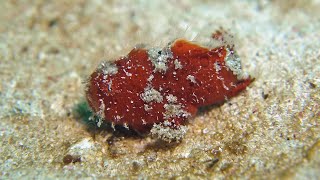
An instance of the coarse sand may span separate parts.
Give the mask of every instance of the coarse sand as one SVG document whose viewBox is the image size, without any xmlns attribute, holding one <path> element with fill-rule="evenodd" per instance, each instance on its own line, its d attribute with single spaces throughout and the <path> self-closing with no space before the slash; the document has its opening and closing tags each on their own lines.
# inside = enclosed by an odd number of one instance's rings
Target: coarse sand
<svg viewBox="0 0 320 180">
<path fill-rule="evenodd" d="M 49 1 L 39 0 L 33 1 L 1 0 L 0 6 L 0 179 L 49 179 L 89 178 L 150 179 L 222 179 L 229 178 L 252 179 L 292 178 L 299 179 L 320 179 L 320 10 L 320 0 L 294 0 L 290 1 L 274 0 L 211 0 L 138 1 L 66 0 Z M 89 116 L 86 108 L 83 82 L 102 60 L 111 61 L 120 56 L 125 55 L 136 45 L 146 44 L 151 47 L 161 46 L 178 37 L 184 37 L 193 41 L 202 42 L 213 32 L 221 27 L 235 36 L 233 40 L 245 71 L 256 79 L 245 91 L 223 104 L 202 109 L 196 117 L 190 121 L 186 135 L 181 143 L 167 143 L 153 139 L 149 136 L 141 136 L 119 127 L 115 133 L 107 124 L 99 128 L 85 119 Z"/>
</svg>

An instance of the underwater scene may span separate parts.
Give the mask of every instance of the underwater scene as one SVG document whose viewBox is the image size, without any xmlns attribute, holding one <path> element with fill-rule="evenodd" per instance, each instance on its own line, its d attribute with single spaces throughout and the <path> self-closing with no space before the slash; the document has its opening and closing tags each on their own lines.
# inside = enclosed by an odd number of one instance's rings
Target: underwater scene
<svg viewBox="0 0 320 180">
<path fill-rule="evenodd" d="M 174 0 L 170 1 L 126 0 L 56 0 L 28 0 L 24 1 L 8 0 L 0 3 L 0 179 L 320 179 L 320 11 L 320 0 L 294 0 L 290 1 L 274 0 Z"/>
</svg>

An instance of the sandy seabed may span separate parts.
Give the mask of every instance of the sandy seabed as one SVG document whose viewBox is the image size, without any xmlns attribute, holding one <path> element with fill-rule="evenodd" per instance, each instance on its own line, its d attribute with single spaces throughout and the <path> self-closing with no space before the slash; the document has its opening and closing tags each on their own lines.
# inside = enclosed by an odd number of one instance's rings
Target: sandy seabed
<svg viewBox="0 0 320 180">
<path fill-rule="evenodd" d="M 302 179 L 320 179 L 320 157 L 320 12 L 320 0 L 305 1 L 301 0 L 284 1 L 280 0 L 234 1 L 229 0 L 195 1 L 180 0 L 170 1 L 101 1 L 69 0 L 47 1 L 23 1 L 9 0 L 0 2 L 0 161 L 1 179 L 32 178 L 81 178 L 158 179 L 163 178 L 188 179 L 222 179 L 226 178 L 255 179 L 287 178 Z M 145 43 L 154 46 L 160 46 L 178 37 L 199 41 L 221 27 L 235 35 L 234 42 L 241 58 L 243 67 L 256 80 L 243 92 L 222 105 L 202 111 L 190 121 L 187 134 L 181 143 L 166 144 L 148 137 L 141 137 L 128 132 L 114 132 L 109 128 L 96 128 L 83 122 L 75 110 L 84 100 L 84 81 L 102 59 L 112 60 L 129 52 L 136 44 Z"/>
</svg>

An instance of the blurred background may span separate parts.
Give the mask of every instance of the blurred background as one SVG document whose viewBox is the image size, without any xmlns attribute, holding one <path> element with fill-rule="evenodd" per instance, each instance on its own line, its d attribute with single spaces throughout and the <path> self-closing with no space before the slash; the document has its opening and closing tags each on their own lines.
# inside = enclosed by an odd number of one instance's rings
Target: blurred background
<svg viewBox="0 0 320 180">
<path fill-rule="evenodd" d="M 8 179 L 25 178 L 132 178 L 167 179 L 172 178 L 183 179 L 242 178 L 247 179 L 276 178 L 319 179 L 320 158 L 320 113 L 319 109 L 320 97 L 319 91 L 320 81 L 320 27 L 319 0 L 304 1 L 300 0 L 285 1 L 281 0 L 210 0 L 137 1 L 95 0 L 90 1 L 80 0 L 7 0 L 0 3 L 0 178 Z M 180 144 L 164 144 L 148 137 L 142 137 L 120 132 L 93 128 L 81 120 L 87 116 L 84 97 L 84 83 L 88 75 L 94 70 L 101 60 L 114 60 L 127 54 L 135 45 L 143 43 L 149 46 L 161 46 L 176 38 L 184 38 L 201 43 L 207 41 L 207 37 L 220 27 L 234 35 L 234 43 L 242 61 L 243 69 L 255 78 L 255 82 L 244 92 L 222 105 L 201 113 L 190 121 L 188 134 Z"/>
</svg>

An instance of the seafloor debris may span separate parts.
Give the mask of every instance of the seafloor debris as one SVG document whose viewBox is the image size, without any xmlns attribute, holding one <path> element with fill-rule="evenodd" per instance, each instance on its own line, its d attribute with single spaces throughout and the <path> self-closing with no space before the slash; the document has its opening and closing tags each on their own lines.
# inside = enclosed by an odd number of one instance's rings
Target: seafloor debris
<svg viewBox="0 0 320 180">
<path fill-rule="evenodd" d="M 169 141 L 174 140 L 180 140 L 185 134 L 187 129 L 184 125 L 187 119 L 195 115 L 199 107 L 223 102 L 228 98 L 234 96 L 247 87 L 251 81 L 250 77 L 242 72 L 240 60 L 235 52 L 232 44 L 221 43 L 221 46 L 213 48 L 207 48 L 183 39 L 177 39 L 163 48 L 152 48 L 148 49 L 140 48 L 134 48 L 128 55 L 113 62 L 102 62 L 95 72 L 94 71 L 87 82 L 86 93 L 87 99 L 92 109 L 101 119 L 112 123 L 112 125 L 121 125 L 141 133 L 150 132 L 155 136 L 161 139 Z M 225 41 L 220 31 L 211 37 L 218 40 Z"/>
</svg>

